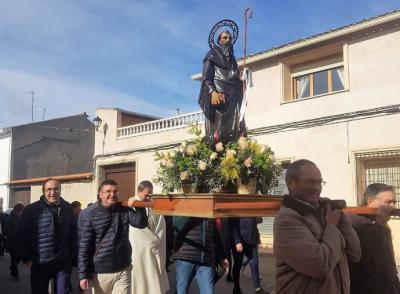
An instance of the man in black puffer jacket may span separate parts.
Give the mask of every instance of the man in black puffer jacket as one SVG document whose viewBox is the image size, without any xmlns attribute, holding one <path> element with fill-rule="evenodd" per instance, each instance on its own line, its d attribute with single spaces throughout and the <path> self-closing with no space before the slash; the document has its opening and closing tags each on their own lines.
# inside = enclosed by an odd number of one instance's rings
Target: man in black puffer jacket
<svg viewBox="0 0 400 294">
<path fill-rule="evenodd" d="M 106 180 L 100 185 L 98 197 L 99 201 L 86 209 L 81 214 L 78 221 L 81 225 L 79 228 L 80 239 L 78 253 L 78 262 L 80 285 L 83 290 L 89 289 L 89 279 L 94 289 L 95 293 L 101 293 L 108 294 L 115 293 L 130 294 L 131 274 L 132 267 L 131 262 L 132 249 L 129 240 L 129 225 L 142 229 L 147 227 L 147 217 L 145 208 L 137 208 L 123 207 L 118 201 L 118 190 L 117 183 L 111 180 Z"/>
<path fill-rule="evenodd" d="M 176 284 L 177 294 L 187 294 L 192 280 L 195 276 L 200 292 L 210 294 L 214 293 L 214 285 L 215 263 L 218 262 L 227 270 L 229 266 L 228 260 L 226 258 L 225 246 L 223 242 L 220 234 L 216 227 L 215 220 L 202 218 L 188 217 L 174 217 L 173 220 L 175 233 L 174 242 L 174 250 L 173 259 L 176 260 Z"/>
<path fill-rule="evenodd" d="M 49 179 L 44 182 L 42 188 L 43 194 L 39 200 L 27 206 L 23 211 L 20 221 L 18 225 L 16 238 L 17 242 L 19 256 L 24 263 L 31 268 L 31 290 L 33 294 L 47 294 L 49 282 L 52 278 L 55 282 L 55 293 L 60 294 L 66 292 L 66 267 L 67 261 L 70 256 L 70 251 L 73 243 L 76 239 L 71 230 L 72 214 L 72 209 L 71 205 L 60 197 L 61 188 L 59 180 Z"/>
</svg>

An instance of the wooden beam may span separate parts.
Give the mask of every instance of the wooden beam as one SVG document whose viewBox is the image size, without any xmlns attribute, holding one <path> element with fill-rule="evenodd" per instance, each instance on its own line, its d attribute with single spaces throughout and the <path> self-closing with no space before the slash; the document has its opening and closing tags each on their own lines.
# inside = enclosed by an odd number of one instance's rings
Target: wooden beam
<svg viewBox="0 0 400 294">
<path fill-rule="evenodd" d="M 207 193 L 193 193 L 195 194 L 167 195 L 152 195 L 150 201 L 144 202 L 138 201 L 133 203 L 132 207 L 145 207 L 152 208 L 154 214 L 177 216 L 187 216 L 211 218 L 222 217 L 241 217 L 264 216 L 275 216 L 282 204 L 283 197 L 271 195 L 267 196 L 259 195 L 243 195 L 229 194 Z M 361 215 L 376 215 L 377 209 L 365 207 L 347 207 L 343 211 Z M 391 215 L 394 216 L 400 216 L 400 209 L 395 209 Z M 127 206 L 127 201 L 123 201 L 123 205 Z"/>
</svg>

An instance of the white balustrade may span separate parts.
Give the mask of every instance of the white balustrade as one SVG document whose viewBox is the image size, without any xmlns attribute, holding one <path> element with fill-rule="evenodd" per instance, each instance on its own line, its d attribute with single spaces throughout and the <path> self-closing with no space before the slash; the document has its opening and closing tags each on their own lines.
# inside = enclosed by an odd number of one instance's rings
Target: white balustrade
<svg viewBox="0 0 400 294">
<path fill-rule="evenodd" d="M 166 131 L 174 129 L 182 128 L 190 126 L 196 124 L 204 124 L 205 118 L 203 112 L 199 111 L 173 117 L 157 120 L 147 122 L 139 124 L 123 127 L 117 129 L 117 137 L 120 138 L 132 137 L 152 133 Z"/>
</svg>

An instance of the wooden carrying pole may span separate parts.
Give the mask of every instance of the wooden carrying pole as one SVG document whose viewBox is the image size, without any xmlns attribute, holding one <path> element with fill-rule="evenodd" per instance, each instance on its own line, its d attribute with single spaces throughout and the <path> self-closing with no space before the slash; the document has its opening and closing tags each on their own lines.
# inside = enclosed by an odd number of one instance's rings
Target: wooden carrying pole
<svg viewBox="0 0 400 294">
<path fill-rule="evenodd" d="M 152 195 L 150 202 L 134 202 L 132 206 L 137 207 L 147 207 L 152 209 L 155 214 L 178 216 L 188 216 L 212 218 L 219 217 L 236 217 L 259 216 L 275 216 L 282 204 L 282 197 L 278 196 L 242 195 L 210 193 L 206 194 L 197 193 L 185 195 Z M 361 215 L 368 215 L 372 216 L 376 214 L 377 209 L 365 207 L 346 207 L 343 211 Z M 391 216 L 400 216 L 400 209 L 394 209 Z M 126 201 L 122 204 L 127 205 Z"/>
</svg>

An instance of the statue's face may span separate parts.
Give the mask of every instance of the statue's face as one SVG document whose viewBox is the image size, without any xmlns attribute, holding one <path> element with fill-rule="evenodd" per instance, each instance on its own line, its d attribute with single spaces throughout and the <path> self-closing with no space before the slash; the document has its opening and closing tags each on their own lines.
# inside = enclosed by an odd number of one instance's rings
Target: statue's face
<svg viewBox="0 0 400 294">
<path fill-rule="evenodd" d="M 219 43 L 220 45 L 231 44 L 232 40 L 232 37 L 230 33 L 226 32 L 222 32 L 219 38 Z"/>
</svg>

